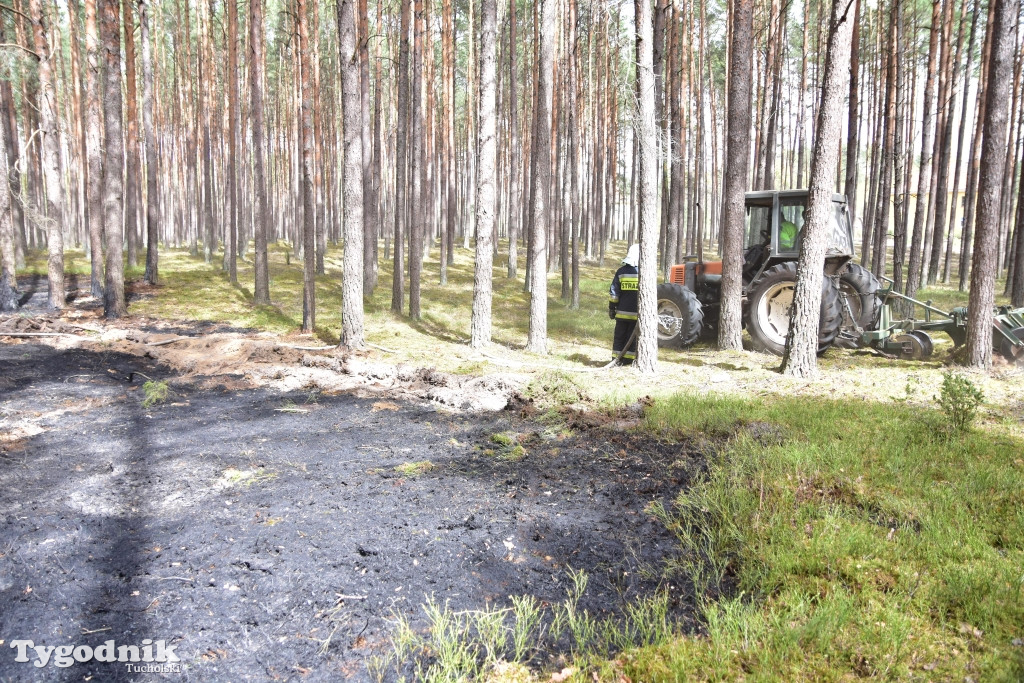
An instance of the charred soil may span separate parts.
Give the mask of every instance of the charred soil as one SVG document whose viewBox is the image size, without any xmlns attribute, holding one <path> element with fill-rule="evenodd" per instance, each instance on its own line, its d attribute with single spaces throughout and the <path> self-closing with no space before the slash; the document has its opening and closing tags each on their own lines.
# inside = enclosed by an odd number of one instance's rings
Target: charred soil
<svg viewBox="0 0 1024 683">
<path fill-rule="evenodd" d="M 458 610 L 507 605 L 511 595 L 532 595 L 549 604 L 565 599 L 569 569 L 587 571 L 591 582 L 579 606 L 596 615 L 617 615 L 627 603 L 661 590 L 668 593 L 672 618 L 684 629 L 692 627 L 693 587 L 665 569 L 678 553 L 675 538 L 645 511 L 652 501 L 670 502 L 703 467 L 703 454 L 686 444 L 665 443 L 631 430 L 643 408 L 611 417 L 537 413 L 513 400 L 503 412 L 461 413 L 429 394 L 452 381 L 439 375 L 413 373 L 409 380 L 430 390 L 362 393 L 313 385 L 283 391 L 228 376 L 181 375 L 150 354 L 52 345 L 30 341 L 0 345 L 0 615 L 0 638 L 54 645 L 140 644 L 146 638 L 172 644 L 192 680 L 329 680 L 366 677 L 365 659 L 388 648 L 389 618 L 403 612 L 415 627 L 425 623 L 421 605 L 429 596 Z M 135 680 L 122 664 L 78 663 L 68 670 L 14 662 L 15 650 L 0 646 L 0 680 Z M 536 664 L 556 666 L 558 651 L 536 652 Z M 340 358 L 334 371 L 352 363 Z"/>
</svg>

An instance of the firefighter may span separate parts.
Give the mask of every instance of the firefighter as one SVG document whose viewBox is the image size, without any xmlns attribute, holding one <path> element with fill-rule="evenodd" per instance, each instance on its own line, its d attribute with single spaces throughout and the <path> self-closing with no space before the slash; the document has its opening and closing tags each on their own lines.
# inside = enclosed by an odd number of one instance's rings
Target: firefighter
<svg viewBox="0 0 1024 683">
<path fill-rule="evenodd" d="M 635 337 L 630 341 L 637 323 L 638 299 L 638 279 L 639 245 L 634 243 L 629 248 L 625 257 L 615 274 L 610 287 L 609 317 L 616 321 L 613 339 L 613 352 L 616 357 L 629 343 L 629 346 L 622 355 L 621 362 L 630 365 L 636 357 L 636 342 Z"/>
</svg>

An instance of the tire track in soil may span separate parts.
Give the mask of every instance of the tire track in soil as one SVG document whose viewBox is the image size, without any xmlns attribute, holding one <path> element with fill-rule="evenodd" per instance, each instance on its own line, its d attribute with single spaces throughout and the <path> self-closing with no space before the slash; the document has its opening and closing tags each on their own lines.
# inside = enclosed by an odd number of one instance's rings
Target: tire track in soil
<svg viewBox="0 0 1024 683">
<path fill-rule="evenodd" d="M 183 661 L 185 680 L 334 680 L 340 677 L 366 678 L 364 659 L 386 647 L 391 613 L 404 612 L 416 627 L 424 625 L 421 603 L 430 595 L 458 610 L 508 604 L 510 595 L 531 594 L 546 602 L 561 601 L 568 586 L 567 568 L 585 569 L 591 580 L 580 606 L 595 614 L 617 614 L 625 604 L 658 588 L 657 568 L 676 555 L 673 537 L 643 512 L 650 500 L 670 501 L 703 460 L 682 447 L 576 420 L 574 437 L 553 437 L 521 414 L 456 415 L 427 404 L 375 402 L 347 395 L 319 396 L 174 385 L 169 402 L 146 409 L 138 380 L 125 381 L 131 371 L 166 378 L 168 372 L 142 357 L 21 344 L 0 346 L 0 433 L 28 419 L 42 432 L 0 445 L 0 640 L 31 639 L 38 644 L 138 644 L 145 638 L 172 642 Z M 67 669 L 14 662 L 15 650 L 0 645 L 0 680 L 137 680 L 119 664 L 79 663 Z M 527 434 L 525 459 L 510 463 L 483 452 L 498 430 Z M 660 582 L 670 592 L 673 617 L 692 627 L 692 587 L 685 580 Z M 428 459 L 435 467 L 419 477 L 403 476 L 395 467 Z"/>
</svg>

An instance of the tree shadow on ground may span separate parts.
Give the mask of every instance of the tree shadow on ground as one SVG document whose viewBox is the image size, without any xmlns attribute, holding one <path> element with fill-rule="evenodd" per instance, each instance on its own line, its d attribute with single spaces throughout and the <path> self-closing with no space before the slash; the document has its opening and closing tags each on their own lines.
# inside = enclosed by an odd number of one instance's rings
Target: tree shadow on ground
<svg viewBox="0 0 1024 683">
<path fill-rule="evenodd" d="M 5 416 L 44 414 L 53 409 L 55 417 L 41 419 L 46 431 L 23 444 L 23 458 L 0 457 L 0 468 L 7 490 L 0 505 L 9 515 L 0 543 L 18 549 L 0 575 L 0 597 L 5 605 L 0 622 L 0 629 L 43 645 L 100 645 L 107 639 L 122 645 L 142 646 L 144 638 L 161 639 L 150 630 L 146 592 L 139 581 L 149 540 L 144 480 L 147 475 L 148 428 L 137 399 L 128 395 L 127 375 L 133 370 L 159 377 L 159 370 L 149 362 L 121 354 L 82 354 L 26 345 L 1 346 L 7 382 L 4 394 Z M 116 681 L 137 679 L 123 664 L 92 661 L 58 669 L 52 661 L 42 671 L 31 664 L 14 664 L 10 673 L 21 675 L 28 671 L 47 680 L 81 680 L 83 675 Z M 84 421 L 76 414 L 57 416 L 71 407 L 103 402 L 109 406 L 100 419 Z M 83 431 L 105 432 L 101 439 L 83 438 Z M 75 423 L 71 430 L 59 429 L 62 423 Z"/>
</svg>

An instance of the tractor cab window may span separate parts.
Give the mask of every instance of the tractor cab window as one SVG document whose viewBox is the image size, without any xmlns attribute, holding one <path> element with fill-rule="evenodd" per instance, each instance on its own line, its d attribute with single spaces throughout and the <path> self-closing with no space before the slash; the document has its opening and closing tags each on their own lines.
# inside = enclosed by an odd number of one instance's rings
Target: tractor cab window
<svg viewBox="0 0 1024 683">
<path fill-rule="evenodd" d="M 796 251 L 799 236 L 803 228 L 805 207 L 803 201 L 796 203 L 782 203 L 780 207 L 780 218 L 778 252 L 784 252 Z"/>
<path fill-rule="evenodd" d="M 854 254 L 853 245 L 851 241 L 851 232 L 849 226 L 849 214 L 845 204 L 833 201 L 833 210 L 829 227 L 829 239 L 826 252 L 827 256 Z"/>
<path fill-rule="evenodd" d="M 746 207 L 747 219 L 745 248 L 766 245 L 770 243 L 771 235 L 771 216 L 772 208 L 770 204 L 765 206 L 754 205 Z"/>
</svg>

